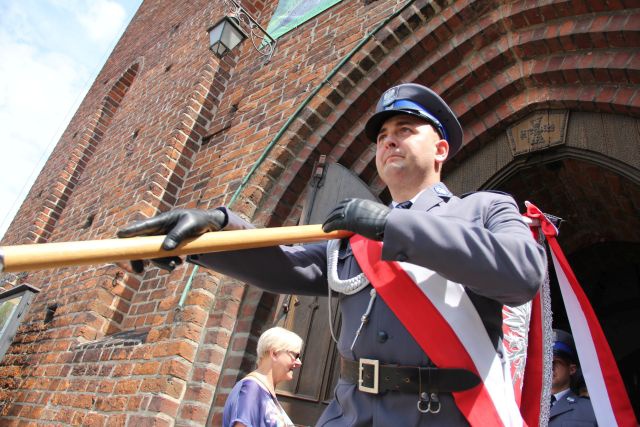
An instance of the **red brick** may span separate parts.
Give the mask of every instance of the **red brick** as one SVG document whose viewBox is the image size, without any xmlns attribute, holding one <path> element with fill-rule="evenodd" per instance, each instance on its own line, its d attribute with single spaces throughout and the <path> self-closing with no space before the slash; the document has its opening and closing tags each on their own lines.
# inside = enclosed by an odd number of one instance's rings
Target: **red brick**
<svg viewBox="0 0 640 427">
<path fill-rule="evenodd" d="M 181 409 L 179 417 L 184 420 L 190 420 L 197 423 L 205 423 L 207 419 L 208 413 L 208 407 L 203 406 L 199 405 L 188 404 L 184 404 Z"/>
<path fill-rule="evenodd" d="M 177 414 L 180 406 L 179 401 L 166 396 L 157 395 L 152 397 L 150 402 L 146 410 L 153 412 L 157 412 L 166 414 L 171 417 L 175 417 Z"/>
<path fill-rule="evenodd" d="M 130 425 L 138 427 L 169 427 L 174 425 L 173 420 L 170 420 L 159 415 L 145 415 L 147 416 L 139 415 L 129 416 L 129 421 L 127 425 Z"/>
<path fill-rule="evenodd" d="M 211 294 L 195 290 L 194 290 L 189 293 L 184 305 L 197 305 L 207 311 L 210 310 L 212 304 L 215 298 Z"/>
<path fill-rule="evenodd" d="M 127 397 L 97 397 L 95 408 L 102 412 L 115 412 L 122 411 L 126 410 L 127 401 Z"/>
<path fill-rule="evenodd" d="M 112 377 L 117 377 L 130 376 L 133 371 L 134 367 L 134 364 L 129 363 L 127 364 L 117 365 L 114 369 L 112 373 Z"/>
<path fill-rule="evenodd" d="M 140 389 L 141 392 L 154 393 L 161 393 L 166 394 L 174 398 L 181 398 L 185 389 L 185 382 L 171 377 L 167 378 L 160 378 L 148 378 L 143 380 Z"/>
<path fill-rule="evenodd" d="M 117 381 L 114 388 L 114 393 L 119 395 L 134 394 L 137 392 L 141 382 L 140 380 L 131 379 L 125 380 Z"/>
<path fill-rule="evenodd" d="M 195 342 L 199 342 L 202 331 L 202 327 L 199 326 L 192 323 L 185 323 L 187 324 L 182 324 L 176 328 L 173 332 L 173 338 L 182 338 L 190 340 Z"/>
<path fill-rule="evenodd" d="M 213 398 L 213 391 L 212 387 L 200 386 L 191 386 L 187 388 L 187 390 L 183 400 L 188 401 L 195 401 L 206 405 L 210 404 Z"/>
<path fill-rule="evenodd" d="M 115 386 L 116 382 L 111 380 L 102 380 L 100 383 L 98 390 L 99 393 L 103 393 L 107 394 L 112 392 Z"/>
<path fill-rule="evenodd" d="M 196 351 L 195 344 L 187 342 L 171 342 L 167 343 L 163 343 L 157 347 L 153 351 L 153 357 L 180 356 L 191 362 L 194 360 L 195 355 Z"/>
<path fill-rule="evenodd" d="M 182 360 L 168 360 L 163 362 L 160 368 L 160 375 L 170 375 L 180 379 L 187 380 L 188 375 L 190 371 L 191 367 L 186 361 Z"/>
<path fill-rule="evenodd" d="M 124 427 L 126 424 L 127 415 L 125 414 L 119 414 L 115 415 L 111 415 L 107 416 L 106 421 L 106 425 L 110 427 Z"/>
<path fill-rule="evenodd" d="M 135 395 L 128 398 L 127 405 L 127 411 L 140 411 L 145 410 L 149 400 L 148 396 Z"/>
<path fill-rule="evenodd" d="M 217 384 L 219 376 L 219 372 L 213 369 L 209 368 L 201 368 L 199 367 L 194 369 L 192 380 L 198 382 L 204 382 L 211 385 Z"/>
<path fill-rule="evenodd" d="M 139 363 L 134 366 L 133 371 L 133 375 L 154 375 L 158 373 L 160 366 L 160 362 L 154 362 Z"/>
</svg>

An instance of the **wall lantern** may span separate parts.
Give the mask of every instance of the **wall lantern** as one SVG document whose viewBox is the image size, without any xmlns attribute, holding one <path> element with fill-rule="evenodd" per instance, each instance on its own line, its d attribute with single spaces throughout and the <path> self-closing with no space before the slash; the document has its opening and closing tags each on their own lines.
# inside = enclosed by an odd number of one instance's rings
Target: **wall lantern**
<svg viewBox="0 0 640 427">
<path fill-rule="evenodd" d="M 224 0 L 226 11 L 226 16 L 221 19 L 218 23 L 208 29 L 210 49 L 220 58 L 236 46 L 246 38 L 250 37 L 255 50 L 266 57 L 268 62 L 275 51 L 276 42 L 240 4 L 234 0 Z"/>
<path fill-rule="evenodd" d="M 247 34 L 240 27 L 233 18 L 226 16 L 224 18 L 208 30 L 210 42 L 210 48 L 219 59 L 224 56 L 227 52 L 231 50 L 241 42 L 247 38 Z"/>
</svg>

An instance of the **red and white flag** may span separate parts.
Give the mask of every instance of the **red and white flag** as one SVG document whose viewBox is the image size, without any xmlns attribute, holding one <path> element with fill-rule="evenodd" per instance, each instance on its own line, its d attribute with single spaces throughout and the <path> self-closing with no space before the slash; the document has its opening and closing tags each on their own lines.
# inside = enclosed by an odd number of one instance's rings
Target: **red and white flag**
<svg viewBox="0 0 640 427">
<path fill-rule="evenodd" d="M 550 327 L 545 320 L 548 316 L 539 292 L 529 306 L 506 310 L 504 320 L 506 324 L 505 347 L 516 341 L 516 352 L 526 348 L 526 356 L 520 355 L 517 359 L 503 360 L 492 345 L 478 313 L 461 285 L 448 281 L 432 271 L 409 263 L 381 261 L 382 244 L 355 234 L 351 239 L 351 245 L 359 265 L 378 293 L 434 363 L 440 368 L 463 368 L 475 373 L 483 380 L 479 385 L 469 390 L 453 393 L 457 405 L 471 425 L 512 426 L 540 425 L 548 399 L 542 398 L 550 393 L 544 379 L 550 375 L 549 366 L 545 366 L 545 352 L 549 350 L 545 329 Z M 561 250 L 556 240 L 557 228 L 533 205 L 528 203 L 526 217 L 539 220 L 539 229 L 531 228 L 535 238 L 540 230 L 548 242 L 583 372 L 598 424 L 604 426 L 638 426 L 637 422 L 614 358 L 594 312 Z M 524 330 L 520 321 L 515 318 L 525 319 Z M 525 364 L 523 375 L 521 364 Z"/>
<path fill-rule="evenodd" d="M 539 219 L 541 229 L 549 245 L 552 258 L 578 356 L 598 425 L 603 426 L 639 426 L 636 418 L 615 360 L 602 329 L 593 309 L 573 272 L 556 239 L 557 231 L 555 227 L 536 206 L 528 203 L 526 216 Z"/>
<path fill-rule="evenodd" d="M 475 373 L 483 382 L 468 390 L 453 393 L 456 404 L 471 425 L 510 426 L 520 426 L 524 425 L 514 394 L 509 363 L 498 354 L 489 338 L 481 318 L 462 285 L 447 280 L 430 270 L 408 263 L 381 261 L 382 244 L 355 234 L 351 239 L 351 245 L 357 262 L 380 296 L 395 314 L 438 368 L 463 368 Z"/>
</svg>

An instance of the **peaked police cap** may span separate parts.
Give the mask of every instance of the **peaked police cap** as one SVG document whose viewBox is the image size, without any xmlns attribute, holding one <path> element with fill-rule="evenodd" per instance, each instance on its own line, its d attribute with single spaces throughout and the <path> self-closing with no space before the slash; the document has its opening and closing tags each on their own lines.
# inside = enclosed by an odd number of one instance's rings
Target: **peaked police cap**
<svg viewBox="0 0 640 427">
<path fill-rule="evenodd" d="M 407 83 L 390 88 L 382 95 L 377 104 L 375 112 L 369 119 L 365 126 L 365 133 L 369 139 L 375 142 L 379 132 L 385 121 L 398 114 L 407 114 L 422 118 L 434 127 L 441 137 L 447 141 L 449 145 L 448 159 L 452 158 L 462 146 L 463 133 L 461 125 L 455 115 L 442 98 L 429 88 L 415 83 Z"/>
<path fill-rule="evenodd" d="M 573 338 L 571 334 L 563 330 L 558 329 L 554 329 L 553 332 L 554 343 L 553 348 L 553 354 L 561 357 L 574 363 L 578 363 L 578 359 Z"/>
</svg>

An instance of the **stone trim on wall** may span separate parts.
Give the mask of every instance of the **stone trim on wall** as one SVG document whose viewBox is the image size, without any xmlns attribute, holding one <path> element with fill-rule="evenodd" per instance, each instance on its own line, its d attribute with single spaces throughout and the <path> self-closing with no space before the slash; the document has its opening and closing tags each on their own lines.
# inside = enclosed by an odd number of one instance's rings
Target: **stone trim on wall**
<svg viewBox="0 0 640 427">
<path fill-rule="evenodd" d="M 640 183 L 640 149 L 640 137 L 636 130 L 640 125 L 640 119 L 616 114 L 583 112 L 572 111 L 568 116 L 566 136 L 562 145 L 541 150 L 535 161 L 529 157 L 520 158 L 514 157 L 510 149 L 510 144 L 506 132 L 500 135 L 477 151 L 465 161 L 464 165 L 448 173 L 443 180 L 454 193 L 460 194 L 480 189 L 495 188 L 497 183 L 507 179 L 509 175 L 513 174 L 532 165 L 552 162 L 562 158 L 580 158 L 594 162 L 621 174 L 634 182 Z"/>
</svg>

